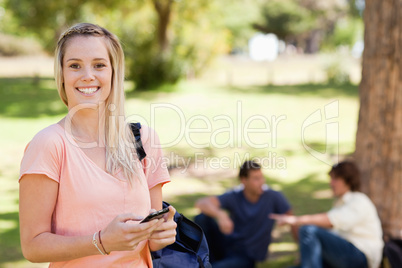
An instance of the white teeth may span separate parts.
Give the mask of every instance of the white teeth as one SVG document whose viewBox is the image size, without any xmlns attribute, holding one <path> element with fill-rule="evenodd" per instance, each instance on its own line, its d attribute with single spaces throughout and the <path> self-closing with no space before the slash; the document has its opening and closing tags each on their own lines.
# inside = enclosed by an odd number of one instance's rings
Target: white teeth
<svg viewBox="0 0 402 268">
<path fill-rule="evenodd" d="M 77 88 L 79 91 L 85 94 L 91 94 L 98 90 L 98 88 L 96 87 L 92 87 L 88 88 Z"/>
</svg>

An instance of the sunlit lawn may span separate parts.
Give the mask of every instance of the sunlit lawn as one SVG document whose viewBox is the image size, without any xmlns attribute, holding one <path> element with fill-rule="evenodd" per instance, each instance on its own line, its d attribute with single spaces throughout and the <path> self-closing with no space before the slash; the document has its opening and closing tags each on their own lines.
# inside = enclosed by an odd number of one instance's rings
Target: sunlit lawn
<svg viewBox="0 0 402 268">
<path fill-rule="evenodd" d="M 238 183 L 236 177 L 239 164 L 247 158 L 259 158 L 263 164 L 268 184 L 275 189 L 282 190 L 292 205 L 295 214 L 324 211 L 330 207 L 331 200 L 326 173 L 338 155 L 344 156 L 353 152 L 358 110 L 357 85 L 335 86 L 316 84 L 289 86 L 266 86 L 218 87 L 197 81 L 181 83 L 174 91 L 139 93 L 129 93 L 126 108 L 129 120 L 142 122 L 155 128 L 159 134 L 171 170 L 172 182 L 164 187 L 165 199 L 190 218 L 198 212 L 193 206 L 196 199 L 211 194 L 218 194 Z M 61 119 L 66 111 L 59 100 L 52 79 L 9 79 L 1 78 L 0 83 L 0 261 L 0 267 L 44 267 L 40 264 L 36 265 L 24 261 L 19 245 L 18 216 L 18 177 L 19 165 L 25 146 L 37 131 Z M 284 267 L 292 265 L 297 256 L 297 247 L 285 227 L 275 229 L 274 242 L 271 246 L 271 258 L 259 267 Z"/>
</svg>

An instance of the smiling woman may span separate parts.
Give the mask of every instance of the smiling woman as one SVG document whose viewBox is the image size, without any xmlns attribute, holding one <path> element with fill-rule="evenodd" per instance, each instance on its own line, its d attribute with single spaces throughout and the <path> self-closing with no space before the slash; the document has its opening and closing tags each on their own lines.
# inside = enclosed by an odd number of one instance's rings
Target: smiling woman
<svg viewBox="0 0 402 268">
<path fill-rule="evenodd" d="M 110 93 L 111 89 L 112 69 L 104 38 L 89 36 L 77 36 L 70 40 L 63 59 L 63 78 L 65 91 L 68 102 L 68 107 L 70 108 L 82 103 L 90 103 L 100 104 L 105 102 Z"/>
<path fill-rule="evenodd" d="M 163 219 L 154 220 L 141 224 L 137 224 L 153 209 L 159 210 L 162 206 L 162 185 L 170 181 L 167 169 L 160 160 L 162 154 L 157 136 L 151 128 L 143 127 L 140 135 L 144 137 L 143 146 L 147 153 L 146 162 L 159 163 L 159 165 L 142 165 L 135 152 L 135 140 L 126 121 L 124 111 L 124 58 L 122 49 L 117 37 L 105 29 L 92 24 L 82 23 L 69 28 L 59 39 L 56 51 L 55 64 L 55 74 L 59 95 L 68 109 L 68 115 L 60 121 L 40 131 L 26 147 L 20 170 L 20 223 L 21 245 L 24 256 L 31 262 L 52 262 L 50 267 L 104 267 L 119 266 L 152 267 L 150 252 L 158 250 L 174 242 L 176 225 L 173 219 L 175 209 L 171 207 Z"/>
</svg>

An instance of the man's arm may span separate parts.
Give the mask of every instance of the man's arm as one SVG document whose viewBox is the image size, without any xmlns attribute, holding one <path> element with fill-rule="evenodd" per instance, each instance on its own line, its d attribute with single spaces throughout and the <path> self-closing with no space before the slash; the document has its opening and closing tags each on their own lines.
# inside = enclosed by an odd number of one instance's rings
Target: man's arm
<svg viewBox="0 0 402 268">
<path fill-rule="evenodd" d="M 226 211 L 224 211 L 221 207 L 219 200 L 216 196 L 212 196 L 208 197 L 202 198 L 196 202 L 195 206 L 201 210 L 201 212 L 208 216 L 216 219 L 218 223 L 220 229 L 222 233 L 227 234 L 229 234 L 233 232 L 234 226 L 233 222 L 230 218 Z"/>
<path fill-rule="evenodd" d="M 278 224 L 289 224 L 293 226 L 310 225 L 314 225 L 325 228 L 332 228 L 333 226 L 328 217 L 327 213 L 322 213 L 318 214 L 315 214 L 298 216 L 290 215 L 271 214 L 269 217 L 278 221 Z"/>
<path fill-rule="evenodd" d="M 291 232 L 294 240 L 297 241 L 298 241 L 298 229 L 299 229 L 297 225 L 290 225 L 291 229 Z M 286 212 L 285 215 L 294 216 L 293 212 L 291 211 L 293 210 L 290 210 Z"/>
</svg>

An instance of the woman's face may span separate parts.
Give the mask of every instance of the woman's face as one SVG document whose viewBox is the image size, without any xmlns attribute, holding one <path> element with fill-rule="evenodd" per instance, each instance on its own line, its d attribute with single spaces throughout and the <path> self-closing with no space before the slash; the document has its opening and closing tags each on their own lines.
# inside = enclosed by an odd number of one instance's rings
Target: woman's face
<svg viewBox="0 0 402 268">
<path fill-rule="evenodd" d="M 68 109 L 80 104 L 94 104 L 98 105 L 102 102 L 106 101 L 111 91 L 112 73 L 112 68 L 107 48 L 103 37 L 85 36 L 77 36 L 70 39 L 66 45 L 65 53 L 62 64 L 63 68 L 63 80 L 68 102 Z"/>
<path fill-rule="evenodd" d="M 349 185 L 345 183 L 344 179 L 337 177 L 331 176 L 330 185 L 335 197 L 339 197 L 343 196 L 346 192 L 350 191 L 350 187 Z"/>
</svg>

